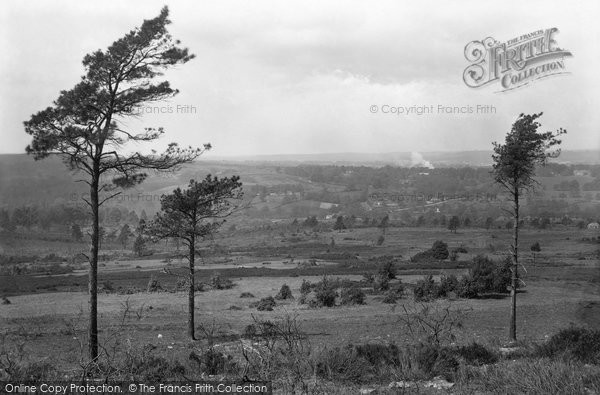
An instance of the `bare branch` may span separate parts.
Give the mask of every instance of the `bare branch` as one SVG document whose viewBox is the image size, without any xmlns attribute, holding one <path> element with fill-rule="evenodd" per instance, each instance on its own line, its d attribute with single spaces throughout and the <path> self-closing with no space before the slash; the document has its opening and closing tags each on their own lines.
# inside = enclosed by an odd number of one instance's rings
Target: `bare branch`
<svg viewBox="0 0 600 395">
<path fill-rule="evenodd" d="M 113 194 L 106 198 L 105 198 L 99 202 L 98 207 L 102 206 L 102 204 L 111 199 L 121 194 L 123 192 L 118 192 L 114 194 Z"/>
</svg>

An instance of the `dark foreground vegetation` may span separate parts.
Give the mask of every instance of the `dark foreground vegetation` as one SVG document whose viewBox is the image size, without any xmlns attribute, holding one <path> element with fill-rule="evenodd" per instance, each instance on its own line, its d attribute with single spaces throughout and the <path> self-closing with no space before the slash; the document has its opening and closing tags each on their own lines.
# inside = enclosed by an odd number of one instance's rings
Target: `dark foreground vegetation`
<svg viewBox="0 0 600 395">
<path fill-rule="evenodd" d="M 229 332 L 215 324 L 198 327 L 199 341 L 190 343 L 180 357 L 164 357 L 154 342 L 132 347 L 127 341 L 127 324 L 134 314 L 126 311 L 120 324 L 112 328 L 102 344 L 100 359 L 88 364 L 82 354 L 80 366 L 65 370 L 47 361 L 34 361 L 27 357 L 28 342 L 13 343 L 4 335 L 0 340 L 0 370 L 3 379 L 41 381 L 56 379 L 82 381 L 89 379 L 141 381 L 227 379 L 246 381 L 253 380 L 273 381 L 275 388 L 285 393 L 344 393 L 360 389 L 377 391 L 381 393 L 396 393 L 400 390 L 427 393 L 424 386 L 431 385 L 435 389 L 451 388 L 458 393 L 513 393 L 550 393 L 571 394 L 594 393 L 600 390 L 600 331 L 579 327 L 567 327 L 541 343 L 522 343 L 513 348 L 500 349 L 479 343 L 457 345 L 452 342 L 453 334 L 460 326 L 461 315 L 455 310 L 425 304 L 406 313 L 404 318 L 411 329 L 412 342 L 402 345 L 384 342 L 372 342 L 331 346 L 314 346 L 294 315 L 285 315 L 266 320 L 258 317 L 240 333 Z M 437 324 L 430 328 L 424 322 Z M 75 331 L 74 335 L 84 335 Z"/>
</svg>

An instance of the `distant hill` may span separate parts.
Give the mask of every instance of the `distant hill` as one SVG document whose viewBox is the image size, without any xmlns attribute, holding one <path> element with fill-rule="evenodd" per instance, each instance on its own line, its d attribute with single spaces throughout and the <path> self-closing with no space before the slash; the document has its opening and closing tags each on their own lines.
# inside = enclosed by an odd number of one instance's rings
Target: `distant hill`
<svg viewBox="0 0 600 395">
<path fill-rule="evenodd" d="M 87 194 L 89 190 L 86 183 L 76 181 L 85 178 L 85 174 L 79 174 L 69 171 L 58 157 L 51 157 L 37 162 L 32 157 L 25 154 L 0 154 L 0 207 L 11 207 L 29 204 L 48 205 L 67 203 L 82 203 L 80 197 Z M 260 185 L 273 185 L 307 183 L 307 181 L 295 176 L 276 172 L 272 163 L 266 166 L 259 163 L 249 163 L 200 160 L 185 166 L 177 173 L 161 174 L 150 172 L 147 180 L 139 186 L 124 191 L 123 195 L 111 200 L 111 204 L 121 204 L 127 206 L 145 206 L 150 209 L 158 207 L 160 196 L 164 193 L 170 192 L 177 187 L 187 185 L 190 179 L 201 179 L 211 174 L 221 177 L 236 175 L 240 175 L 245 186 Z M 312 189 L 308 183 L 307 190 Z"/>
<path fill-rule="evenodd" d="M 257 156 L 202 159 L 184 167 L 177 173 L 165 175 L 152 174 L 141 186 L 127 191 L 120 201 L 112 200 L 111 204 L 121 204 L 132 207 L 142 205 L 150 209 L 158 208 L 160 195 L 171 191 L 178 186 L 184 186 L 192 179 L 202 179 L 209 173 L 220 176 L 240 175 L 245 186 L 259 185 L 266 186 L 289 184 L 301 184 L 306 192 L 324 186 L 334 190 L 331 186 L 314 184 L 306 178 L 294 176 L 277 170 L 277 166 L 293 166 L 310 163 L 315 164 L 360 165 L 377 167 L 387 165 L 406 167 L 414 166 L 431 167 L 474 167 L 491 165 L 491 151 L 464 151 L 457 152 L 395 153 L 374 154 L 364 153 L 346 153 L 291 155 L 269 155 Z M 81 202 L 80 197 L 88 192 L 87 184 L 75 181 L 82 177 L 69 171 L 58 157 L 50 158 L 40 161 L 34 161 L 32 157 L 24 154 L 0 154 L 0 207 L 30 204 L 53 204 Z M 600 164 L 600 151 L 590 150 L 586 151 L 564 151 L 557 162 L 576 164 Z"/>
<path fill-rule="evenodd" d="M 357 153 L 342 153 L 271 155 L 267 155 L 219 157 L 211 157 L 211 159 L 229 162 L 264 162 L 284 164 L 312 163 L 317 164 L 364 165 L 386 165 L 413 166 L 428 162 L 433 166 L 442 167 L 471 166 L 490 166 L 492 151 L 487 151 L 428 152 Z M 565 150 L 555 162 L 575 164 L 600 164 L 600 150 Z"/>
</svg>

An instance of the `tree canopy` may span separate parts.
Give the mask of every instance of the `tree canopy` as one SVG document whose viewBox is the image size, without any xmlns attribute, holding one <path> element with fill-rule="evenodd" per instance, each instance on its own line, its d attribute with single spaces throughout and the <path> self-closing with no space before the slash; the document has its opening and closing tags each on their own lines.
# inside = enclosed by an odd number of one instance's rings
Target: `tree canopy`
<svg viewBox="0 0 600 395">
<path fill-rule="evenodd" d="M 567 131 L 561 128 L 555 132 L 537 132 L 541 124 L 536 120 L 544 114 L 538 113 L 530 115 L 520 114 L 518 118 L 513 124 L 510 132 L 506 135 L 504 144 L 493 142 L 493 172 L 494 180 L 512 194 L 521 189 L 528 189 L 536 184 L 534 177 L 536 166 L 545 165 L 548 159 L 556 157 L 560 154 L 560 148 L 554 148 L 562 142 L 558 137 Z"/>
<path fill-rule="evenodd" d="M 120 153 L 128 142 L 148 142 L 159 138 L 164 132 L 163 128 L 146 128 L 141 134 L 125 130 L 122 120 L 128 117 L 134 117 L 145 104 L 171 98 L 179 92 L 166 81 L 153 82 L 154 78 L 162 75 L 164 70 L 170 66 L 186 63 L 194 57 L 187 49 L 179 47 L 179 41 L 173 40 L 167 30 L 168 20 L 168 8 L 164 7 L 156 18 L 144 21 L 141 27 L 132 30 L 103 51 L 99 50 L 85 56 L 83 62 L 85 73 L 73 89 L 61 91 L 54 105 L 31 116 L 30 120 L 24 122 L 26 132 L 34 138 L 25 150 L 39 160 L 53 154 L 60 154 L 71 169 L 83 171 L 92 177 L 108 175 L 115 186 L 131 186 L 146 179 L 143 169 L 172 170 L 182 163 L 194 159 L 204 150 L 210 148 L 209 143 L 200 148 L 182 148 L 172 142 L 162 154 L 153 153 L 146 155 L 138 152 L 126 155 Z M 91 180 L 83 180 L 89 184 Z"/>
<path fill-rule="evenodd" d="M 148 226 L 148 232 L 157 238 L 181 238 L 188 244 L 199 238 L 209 235 L 224 222 L 224 218 L 229 215 L 236 206 L 232 201 L 242 197 L 241 183 L 238 176 L 219 178 L 209 174 L 201 181 L 190 180 L 189 184 L 187 189 L 176 188 L 171 194 L 161 196 L 161 210 Z"/>
</svg>

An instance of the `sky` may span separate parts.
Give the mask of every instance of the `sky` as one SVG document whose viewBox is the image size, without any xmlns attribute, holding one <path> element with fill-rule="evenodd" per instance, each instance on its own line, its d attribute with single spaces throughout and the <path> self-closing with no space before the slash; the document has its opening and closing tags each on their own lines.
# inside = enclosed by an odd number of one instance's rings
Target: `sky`
<svg viewBox="0 0 600 395">
<path fill-rule="evenodd" d="M 31 115 L 51 105 L 61 91 L 75 86 L 83 72 L 81 61 L 86 54 L 106 47 L 146 19 L 156 17 L 165 3 L 170 8 L 170 33 L 197 57 L 167 72 L 164 77 L 181 93 L 165 103 L 153 104 L 141 118 L 124 120 L 124 126 L 134 132 L 146 127 L 165 127 L 165 136 L 156 143 L 125 148 L 129 150 L 159 149 L 174 141 L 186 146 L 214 145 L 210 157 L 348 152 L 367 153 L 490 150 L 492 141 L 501 141 L 519 113 L 545 112 L 541 120 L 544 130 L 568 129 L 563 141 L 563 149 L 600 149 L 600 67 L 600 23 L 600 1 L 423 1 L 415 2 L 383 1 L 200 1 L 27 1 L 7 0 L 0 3 L 0 83 L 0 153 L 22 153 L 30 140 L 22 125 Z M 554 27 L 560 30 L 554 37 L 558 45 L 574 54 L 564 60 L 567 73 L 535 81 L 522 88 L 503 92 L 497 82 L 474 90 L 463 82 L 463 71 L 469 64 L 464 54 L 467 43 L 489 37 L 504 42 L 521 35 Z M 474 113 L 463 113 L 447 107 L 471 108 Z M 414 114 L 418 107 L 433 109 L 430 113 Z M 477 113 L 478 105 L 491 111 Z"/>
</svg>

